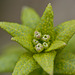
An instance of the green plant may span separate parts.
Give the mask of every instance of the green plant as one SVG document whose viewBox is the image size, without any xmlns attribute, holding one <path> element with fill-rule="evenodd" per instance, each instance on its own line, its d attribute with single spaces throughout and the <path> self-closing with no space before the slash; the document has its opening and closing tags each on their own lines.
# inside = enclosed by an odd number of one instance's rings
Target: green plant
<svg viewBox="0 0 75 75">
<path fill-rule="evenodd" d="M 74 34 L 75 32 L 75 20 L 68 21 L 61 24 L 55 27 L 53 25 L 53 12 L 51 4 L 49 3 L 45 10 L 45 12 L 44 12 L 42 17 L 40 18 L 37 14 L 33 9 L 28 7 L 24 7 L 22 11 L 22 15 L 21 18 L 23 25 L 15 23 L 5 22 L 0 22 L 0 27 L 7 31 L 7 32 L 13 36 L 13 37 L 10 39 L 15 41 L 17 42 L 24 47 L 27 52 L 24 52 L 24 54 L 20 56 L 20 58 L 16 64 L 16 65 L 12 74 L 13 75 L 34 75 L 32 74 L 37 75 L 48 75 L 59 74 L 57 75 L 62 74 L 73 74 L 71 75 L 75 74 L 75 55 L 69 51 L 64 49 L 68 42 Z M 11 68 L 10 66 L 9 69 Z M 13 61 L 12 62 L 13 64 Z"/>
</svg>

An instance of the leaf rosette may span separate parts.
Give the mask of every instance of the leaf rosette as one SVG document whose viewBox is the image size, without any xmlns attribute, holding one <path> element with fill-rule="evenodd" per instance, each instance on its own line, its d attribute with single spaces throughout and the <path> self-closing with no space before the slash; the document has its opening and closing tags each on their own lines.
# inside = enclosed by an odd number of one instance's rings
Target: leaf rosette
<svg viewBox="0 0 75 75">
<path fill-rule="evenodd" d="M 75 64 L 75 56 L 71 53 L 70 55 L 66 50 L 62 49 L 68 44 L 68 42 L 75 33 L 75 20 L 68 21 L 61 24 L 55 27 L 54 28 L 53 21 L 53 16 L 54 18 L 53 10 L 51 4 L 52 3 L 49 3 L 44 12 L 42 17 L 40 18 L 38 15 L 32 8 L 26 7 L 23 8 L 22 13 L 21 19 L 22 21 L 22 26 L 21 24 L 6 22 L 0 22 L 0 27 L 7 31 L 7 32 L 13 36 L 13 37 L 10 39 L 15 41 L 17 42 L 25 48 L 28 52 L 25 52 L 20 58 L 16 65 L 12 74 L 13 75 L 27 75 L 31 73 L 31 72 L 36 70 L 37 69 L 41 68 L 45 71 L 42 71 L 45 72 L 45 75 L 49 74 L 49 75 L 53 75 L 54 73 L 56 74 L 58 73 L 63 74 L 61 73 L 66 74 L 74 74 L 75 72 L 75 65 L 72 64 Z M 41 75 L 44 75 L 43 73 Z M 41 74 L 37 74 L 39 75 Z"/>
</svg>

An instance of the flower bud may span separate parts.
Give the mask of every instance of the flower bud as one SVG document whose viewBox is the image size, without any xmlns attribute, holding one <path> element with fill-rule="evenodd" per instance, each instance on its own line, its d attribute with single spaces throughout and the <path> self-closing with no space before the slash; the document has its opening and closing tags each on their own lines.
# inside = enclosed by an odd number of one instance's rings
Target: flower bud
<svg viewBox="0 0 75 75">
<path fill-rule="evenodd" d="M 49 46 L 49 43 L 44 42 L 43 45 L 43 46 L 46 50 Z"/>
<path fill-rule="evenodd" d="M 46 42 L 48 42 L 50 39 L 50 35 L 45 35 L 47 34 L 43 35 L 42 40 Z"/>
<path fill-rule="evenodd" d="M 42 44 L 40 43 L 38 43 L 35 47 L 36 51 L 39 52 L 43 51 L 44 49 Z"/>
<path fill-rule="evenodd" d="M 39 43 L 39 41 L 35 39 L 33 39 L 33 44 L 35 45 Z"/>
<path fill-rule="evenodd" d="M 36 39 L 40 39 L 41 37 L 41 33 L 37 31 L 35 31 L 34 34 L 34 36 Z"/>
</svg>

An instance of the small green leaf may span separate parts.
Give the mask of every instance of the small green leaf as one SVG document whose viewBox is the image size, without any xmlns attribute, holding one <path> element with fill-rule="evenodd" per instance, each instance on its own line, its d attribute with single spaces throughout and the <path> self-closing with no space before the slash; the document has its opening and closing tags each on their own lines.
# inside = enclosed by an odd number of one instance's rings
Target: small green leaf
<svg viewBox="0 0 75 75">
<path fill-rule="evenodd" d="M 72 21 L 68 21 L 61 24 L 55 27 L 55 31 L 57 36 L 56 35 L 56 40 L 61 40 L 67 43 L 70 39 L 75 33 L 75 20 L 70 20 Z"/>
<path fill-rule="evenodd" d="M 49 51 L 58 49 L 63 47 L 67 44 L 64 42 L 59 40 L 55 40 L 47 50 L 45 50 L 45 52 L 49 52 Z"/>
<path fill-rule="evenodd" d="M 55 70 L 54 68 L 55 73 L 60 74 L 69 74 L 67 75 L 71 74 L 73 74 L 71 75 L 75 74 L 75 55 L 71 53 L 69 53 L 66 51 L 67 52 L 63 51 L 65 52 L 62 51 L 59 55 L 58 53 L 55 59 Z"/>
<path fill-rule="evenodd" d="M 41 34 L 49 34 L 51 38 L 51 40 L 54 40 L 54 34 L 53 21 L 53 12 L 52 8 L 51 3 L 49 3 L 45 10 L 45 13 L 44 11 L 42 18 L 41 16 L 41 21 L 39 25 L 37 25 L 36 30 L 40 31 L 41 32 L 43 33 Z"/>
<path fill-rule="evenodd" d="M 32 43 L 32 36 L 30 35 L 25 35 L 27 36 L 24 36 L 14 37 L 10 39 L 13 40 L 17 42 L 25 48 L 30 51 L 34 53 L 36 53 L 36 49 L 35 51 Z"/>
<path fill-rule="evenodd" d="M 0 55 L 0 73 L 8 72 L 12 72 L 16 64 L 16 63 L 21 55 L 26 51 L 22 50 L 24 49 L 19 46 L 15 44 L 9 47 L 5 47 L 4 51 L 5 50 L 7 50 L 3 53 L 5 54 Z M 15 45 L 15 46 L 14 47 L 14 45 Z"/>
<path fill-rule="evenodd" d="M 22 13 L 21 16 L 21 20 L 24 26 L 25 25 L 29 27 L 34 29 L 37 25 L 40 20 L 40 18 L 36 12 L 31 8 L 27 7 L 23 7 Z"/>
<path fill-rule="evenodd" d="M 53 71 L 54 63 L 54 59 L 56 55 L 56 52 L 54 51 L 49 53 L 44 53 L 34 54 L 33 56 L 34 58 L 38 63 L 48 74 L 53 75 Z"/>
<path fill-rule="evenodd" d="M 20 25 L 20 24 L 8 22 L 0 22 L 0 27 L 7 31 L 7 32 L 13 36 L 25 36 L 25 34 L 32 34 L 33 32 L 33 30 L 32 29 L 25 26 Z"/>
<path fill-rule="evenodd" d="M 25 54 L 21 56 L 19 61 L 17 63 L 15 67 L 14 71 L 12 75 L 27 75 L 34 70 L 40 67 L 35 61 L 32 56 L 31 54 L 25 53 Z"/>
</svg>

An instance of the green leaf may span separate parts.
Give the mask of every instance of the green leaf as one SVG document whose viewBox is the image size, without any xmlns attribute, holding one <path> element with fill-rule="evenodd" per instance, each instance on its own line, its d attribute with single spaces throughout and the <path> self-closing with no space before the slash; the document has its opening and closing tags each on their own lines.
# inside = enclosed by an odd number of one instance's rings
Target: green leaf
<svg viewBox="0 0 75 75">
<path fill-rule="evenodd" d="M 68 75 L 74 75 L 75 73 L 75 43 L 74 45 L 75 41 L 75 34 L 68 43 L 66 47 L 62 50 L 61 49 L 61 53 L 58 53 L 55 60 L 55 75 L 57 74 L 58 75 L 59 73 L 65 75 L 63 74 Z M 60 61 L 59 62 L 59 60 L 60 60 Z"/>
<path fill-rule="evenodd" d="M 16 64 L 16 63 L 21 55 L 25 52 L 24 49 L 19 46 L 15 44 L 15 46 L 13 45 L 9 47 L 5 47 L 4 51 L 5 50 L 7 50 L 3 53 L 5 54 L 0 55 L 0 73 L 8 72 L 12 72 Z"/>
<path fill-rule="evenodd" d="M 40 18 L 36 12 L 31 8 L 27 7 L 23 7 L 22 13 L 21 16 L 21 20 L 24 26 L 25 25 L 29 27 L 34 29 L 37 25 L 40 20 Z"/>
<path fill-rule="evenodd" d="M 25 54 L 21 56 L 19 61 L 17 63 L 15 67 L 14 71 L 12 75 L 27 75 L 34 70 L 40 67 L 35 61 L 32 56 L 31 54 L 25 53 Z"/>
<path fill-rule="evenodd" d="M 33 32 L 33 30 L 32 29 L 25 26 L 20 25 L 20 24 L 8 22 L 0 22 L 0 27 L 7 31 L 7 32 L 13 36 L 25 36 L 27 34 L 32 34 Z"/>
<path fill-rule="evenodd" d="M 55 50 L 61 48 L 62 48 L 67 45 L 66 44 L 66 43 L 62 41 L 58 40 L 55 40 L 47 50 L 44 51 L 46 52 L 50 52 L 48 51 Z"/>
<path fill-rule="evenodd" d="M 75 54 L 75 34 L 70 40 L 67 45 L 64 49 L 64 50 L 68 50 L 67 51 L 72 53 Z"/>
<path fill-rule="evenodd" d="M 61 24 L 55 27 L 55 31 L 57 36 L 56 35 L 56 40 L 61 40 L 67 43 L 70 39 L 75 33 L 75 20 L 70 20 L 72 21 L 68 21 Z"/>
<path fill-rule="evenodd" d="M 0 22 L 0 27 L 4 29 L 13 36 L 15 36 L 13 40 L 15 40 L 21 42 L 23 46 L 24 47 L 32 51 L 32 52 L 36 52 L 35 51 L 33 48 L 32 41 L 32 37 L 31 39 L 33 31 L 33 30 L 25 26 L 20 25 L 16 23 L 2 22 Z M 15 37 L 16 37 L 16 38 L 15 39 Z"/>
<path fill-rule="evenodd" d="M 55 70 L 54 68 L 55 73 L 60 74 L 69 74 L 67 75 L 71 74 L 73 75 L 74 73 L 75 75 L 75 55 L 70 52 L 67 51 L 69 50 L 64 50 L 66 49 L 63 50 L 59 53 L 57 55 L 55 59 Z"/>
<path fill-rule="evenodd" d="M 43 69 L 39 68 L 37 69 L 36 69 L 27 75 L 42 75 L 42 70 Z"/>
<path fill-rule="evenodd" d="M 48 74 L 40 67 L 41 68 L 36 69 L 29 74 L 27 75 L 50 75 Z"/>
<path fill-rule="evenodd" d="M 25 36 L 14 37 L 10 40 L 13 40 L 17 42 L 25 48 L 30 51 L 34 53 L 36 53 L 36 49 L 35 51 L 32 43 L 32 36 L 31 35 L 27 35 Z"/>
<path fill-rule="evenodd" d="M 53 21 L 53 12 L 52 8 L 51 3 L 49 3 L 45 10 L 45 13 L 44 11 L 42 18 L 41 16 L 41 21 L 40 24 L 36 27 L 36 31 L 37 30 L 41 32 L 43 33 L 41 34 L 49 34 L 51 36 L 51 40 L 54 40 L 54 34 Z"/>
<path fill-rule="evenodd" d="M 34 54 L 33 56 L 34 58 L 38 63 L 48 74 L 53 75 L 53 70 L 54 64 L 54 60 L 56 53 L 55 51 L 48 53 L 44 53 Z"/>
</svg>

